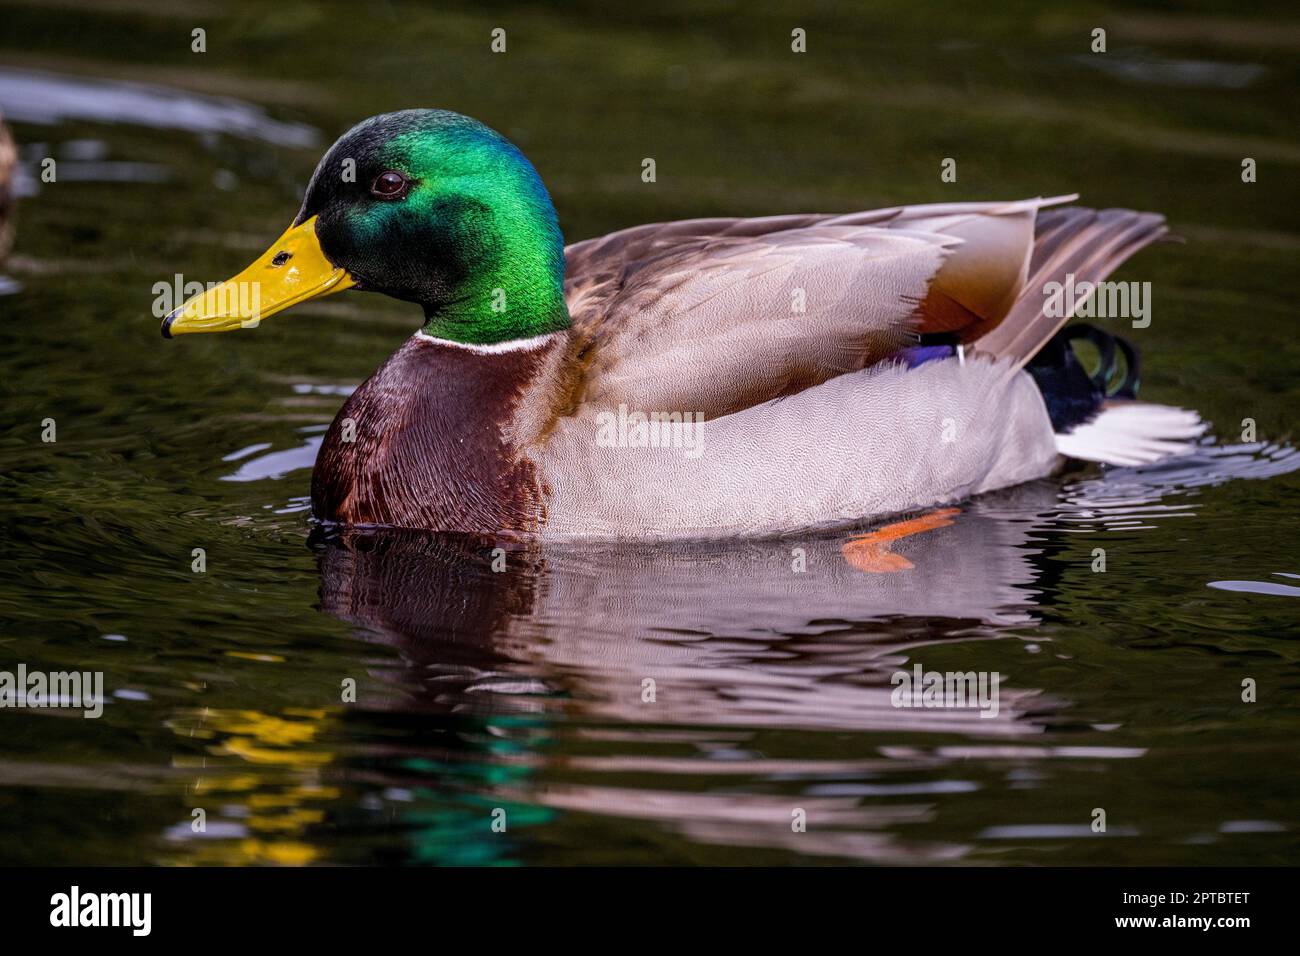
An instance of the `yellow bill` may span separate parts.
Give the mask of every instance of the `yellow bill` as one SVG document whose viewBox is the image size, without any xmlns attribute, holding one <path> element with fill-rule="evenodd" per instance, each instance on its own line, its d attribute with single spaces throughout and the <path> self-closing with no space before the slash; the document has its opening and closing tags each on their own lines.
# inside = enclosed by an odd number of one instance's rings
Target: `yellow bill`
<svg viewBox="0 0 1300 956">
<path fill-rule="evenodd" d="M 256 261 L 236 276 L 189 299 L 162 321 L 162 335 L 167 338 L 186 333 L 219 332 L 256 327 L 261 320 L 305 301 L 345 290 L 356 285 L 357 281 L 347 271 L 330 263 L 321 249 L 315 229 L 316 216 L 291 227 Z"/>
</svg>

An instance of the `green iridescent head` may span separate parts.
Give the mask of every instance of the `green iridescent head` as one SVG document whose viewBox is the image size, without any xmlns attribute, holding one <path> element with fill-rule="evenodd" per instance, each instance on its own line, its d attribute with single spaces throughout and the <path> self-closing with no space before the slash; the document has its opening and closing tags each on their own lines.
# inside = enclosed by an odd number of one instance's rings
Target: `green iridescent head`
<svg viewBox="0 0 1300 956">
<path fill-rule="evenodd" d="M 355 280 L 356 287 L 419 303 L 425 308 L 428 334 L 463 342 L 492 343 L 537 335 L 567 327 L 569 320 L 563 297 L 563 239 L 549 195 L 532 165 L 512 143 L 480 122 L 445 110 L 409 110 L 366 119 L 340 138 L 323 157 L 312 178 L 295 225 L 316 217 L 315 231 L 325 257 Z"/>
</svg>

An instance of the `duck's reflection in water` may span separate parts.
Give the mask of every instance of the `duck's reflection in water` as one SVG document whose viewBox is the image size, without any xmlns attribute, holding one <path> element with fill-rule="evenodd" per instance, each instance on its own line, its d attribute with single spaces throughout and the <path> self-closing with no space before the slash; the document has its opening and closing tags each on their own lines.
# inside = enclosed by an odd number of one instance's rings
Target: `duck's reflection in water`
<svg viewBox="0 0 1300 956">
<path fill-rule="evenodd" d="M 905 573 L 867 573 L 845 560 L 846 535 L 756 543 L 623 545 L 531 551 L 493 542 L 394 532 L 347 532 L 330 542 L 321 558 L 323 609 L 360 626 L 363 633 L 398 648 L 412 667 L 406 678 L 413 707 L 454 706 L 451 676 L 462 675 L 464 704 L 502 680 L 504 696 L 521 683 L 565 699 L 568 716 L 613 723 L 800 727 L 838 729 L 923 729 L 995 734 L 1033 733 L 1017 705 L 1028 693 L 1008 690 L 997 719 L 972 713 L 903 710 L 890 705 L 890 674 L 923 658 L 926 644 L 997 636 L 1008 627 L 1034 624 L 1030 525 L 985 517 L 976 512 L 893 547 L 915 565 Z"/>
<path fill-rule="evenodd" d="M 412 727 L 411 716 L 464 732 L 413 735 L 437 751 L 423 767 L 475 762 L 527 772 L 478 776 L 485 797 L 530 807 L 673 827 L 691 839 L 713 844 L 782 847 L 806 853 L 880 860 L 949 858 L 966 852 L 958 843 L 897 841 L 898 824 L 928 820 L 934 796 L 977 789 L 978 784 L 952 776 L 947 761 L 908 747 L 917 733 L 955 735 L 965 740 L 1027 739 L 1043 730 L 1035 715 L 1054 706 L 1034 689 L 1000 684 L 995 714 L 977 707 L 902 708 L 894 705 L 892 675 L 922 663 L 935 645 L 998 638 L 1034 626 L 1035 571 L 1031 519 L 1007 519 L 1007 511 L 1028 515 L 1058 502 L 1056 487 L 1038 484 L 1001 496 L 996 518 L 973 505 L 882 536 L 905 569 L 877 569 L 855 535 L 842 532 L 758 542 L 626 544 L 547 547 L 396 531 L 345 531 L 321 543 L 322 607 L 358 627 L 359 636 L 397 648 L 404 666 L 383 674 L 396 691 L 363 719 Z M 781 735 L 794 730 L 821 744 L 796 753 Z M 797 808 L 817 823 L 804 833 L 791 825 Z M 411 787 L 390 764 L 385 784 Z M 837 748 L 835 735 L 848 732 L 853 740 Z"/>
<path fill-rule="evenodd" d="M 344 641 L 294 659 L 310 668 L 288 699 L 215 696 L 211 706 L 181 709 L 167 725 L 184 741 L 170 775 L 187 780 L 183 807 L 213 810 L 203 835 L 183 813 L 164 835 L 177 860 L 202 863 L 408 862 L 786 862 L 808 856 L 886 862 L 1006 859 L 1007 835 L 1036 825 L 1050 840 L 1076 821 L 1071 785 L 1101 775 L 1098 761 L 1143 759 L 1145 748 L 1113 744 L 1128 711 L 1099 705 L 1094 693 L 1076 716 L 1064 706 L 1099 661 L 1062 661 L 1079 646 L 1053 641 L 1058 625 L 1123 614 L 1143 582 L 1125 574 L 1129 603 L 1098 608 L 1094 590 L 1070 579 L 1088 573 L 1094 544 L 1110 547 L 1196 514 L 1214 484 L 1279 476 L 1300 468 L 1300 454 L 1286 445 L 1219 446 L 1207 441 L 1192 455 L 1150 467 L 1079 472 L 931 512 L 853 529 L 750 542 L 546 546 L 409 533 L 353 531 L 317 538 L 321 605 L 374 649 Z M 919 665 L 927 672 L 1002 672 L 995 716 L 980 707 L 893 707 L 891 677 Z M 229 456 L 251 478 L 286 467 L 279 450 L 256 459 L 243 449 Z M 356 701 L 337 701 L 338 678 L 360 679 Z M 1040 852 L 1026 836 L 1020 853 Z M 274 514 L 303 507 L 294 498 Z"/>
<path fill-rule="evenodd" d="M 1206 485 L 1292 472 L 1300 457 L 1286 446 L 1207 447 L 1176 463 L 1024 486 L 948 509 L 856 529 L 757 542 L 546 547 L 422 534 L 352 531 L 317 540 L 321 606 L 377 648 L 330 651 L 362 685 L 355 703 L 265 708 L 265 712 L 213 707 L 179 713 L 172 730 L 204 749 L 176 771 L 196 776 L 185 806 L 216 806 L 207 837 L 195 837 L 188 819 L 166 834 L 185 862 L 786 862 L 807 856 L 895 863 L 998 858 L 1006 842 L 983 838 L 991 806 L 1005 823 L 1035 818 L 1010 794 L 1053 793 L 1059 766 L 1076 766 L 1095 776 L 1098 761 L 1142 758 L 1143 747 L 1111 746 L 1105 732 L 1121 725 L 1073 721 L 1056 696 L 1025 685 L 1020 654 L 1058 654 L 1039 618 L 1087 614 L 1071 597 L 1070 569 L 1088 568 L 1092 533 L 1099 544 L 1194 514 Z M 928 672 L 1003 670 L 996 716 L 983 717 L 979 708 L 896 708 L 890 678 L 919 664 Z"/>
</svg>

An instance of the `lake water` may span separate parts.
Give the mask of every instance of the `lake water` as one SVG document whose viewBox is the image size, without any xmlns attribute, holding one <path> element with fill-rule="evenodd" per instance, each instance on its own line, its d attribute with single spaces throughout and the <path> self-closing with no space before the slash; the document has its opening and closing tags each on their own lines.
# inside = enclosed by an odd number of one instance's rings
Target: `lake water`
<svg viewBox="0 0 1300 956">
<path fill-rule="evenodd" d="M 0 670 L 102 670 L 108 699 L 98 720 L 67 709 L 0 710 L 0 863 L 578 864 L 611 863 L 1273 864 L 1294 862 L 1300 849 L 1300 578 L 1295 291 L 1300 152 L 1294 120 L 1297 29 L 1264 12 L 1169 16 L 1140 3 L 1106 17 L 953 6 L 943 15 L 904 4 L 801 16 L 728 2 L 592 16 L 395 7 L 365 16 L 346 4 L 159 9 L 128 4 L 0 4 L 0 99 L 23 158 L 17 243 L 0 280 L 0 515 Z M 770 541 L 510 550 L 494 572 L 491 541 L 374 533 L 325 537 L 308 519 L 309 474 L 317 442 L 343 399 L 420 321 L 415 308 L 357 293 L 306 306 L 251 333 L 163 342 L 153 310 L 156 283 L 225 279 L 283 231 L 321 151 L 358 118 L 406 106 L 444 106 L 479 117 L 516 140 L 546 179 L 571 241 L 640 222 L 695 216 L 853 210 L 900 203 L 1081 193 L 1083 203 L 1161 210 L 1184 241 L 1144 250 L 1118 277 L 1153 283 L 1151 327 L 1123 330 L 1145 353 L 1144 397 L 1200 410 L 1213 432 L 1192 457 L 1148 469 L 1086 469 L 964 503 L 936 528 L 893 545 L 910 569 L 867 574 L 852 539 L 889 522 Z M 892 674 L 922 671 L 998 673 L 997 711 L 893 707 Z M 1088 52 L 1093 27 L 1108 27 L 1107 53 Z M 794 26 L 808 30 L 808 53 L 789 51 Z M 490 53 L 490 30 L 507 29 L 507 53 Z M 943 158 L 957 159 L 957 183 L 939 181 Z M 658 182 L 641 182 L 642 158 L 656 158 Z M 57 182 L 40 182 L 43 159 L 56 159 Z M 1245 157 L 1257 160 L 1258 182 L 1240 180 Z M 206 53 L 191 52 L 192 29 L 206 29 Z"/>
</svg>

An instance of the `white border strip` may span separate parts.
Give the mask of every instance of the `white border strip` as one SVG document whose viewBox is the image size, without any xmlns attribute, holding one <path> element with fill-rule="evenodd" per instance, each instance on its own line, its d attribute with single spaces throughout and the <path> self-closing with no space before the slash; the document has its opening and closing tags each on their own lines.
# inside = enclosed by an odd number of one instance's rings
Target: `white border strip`
<svg viewBox="0 0 1300 956">
<path fill-rule="evenodd" d="M 414 337 L 437 345 L 457 348 L 480 354 L 496 354 L 509 352 L 534 350 L 544 345 L 562 333 L 554 332 L 529 338 L 510 340 L 498 343 L 482 344 L 464 343 L 432 336 L 422 330 L 418 330 Z"/>
</svg>

